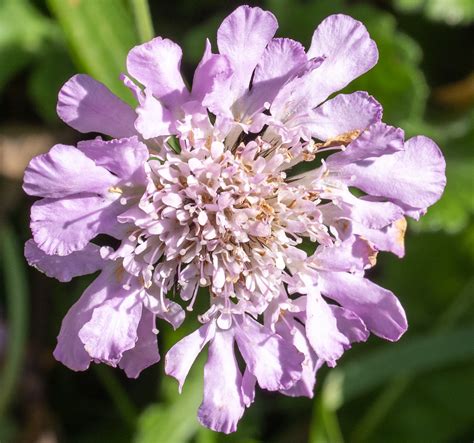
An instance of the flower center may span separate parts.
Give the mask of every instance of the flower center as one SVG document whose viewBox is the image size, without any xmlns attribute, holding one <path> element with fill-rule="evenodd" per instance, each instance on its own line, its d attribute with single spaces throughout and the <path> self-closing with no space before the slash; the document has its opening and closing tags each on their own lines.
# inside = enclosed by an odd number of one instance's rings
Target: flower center
<svg viewBox="0 0 474 443">
<path fill-rule="evenodd" d="M 177 153 L 168 153 L 163 160 L 152 156 L 147 164 L 148 186 L 139 204 L 140 214 L 120 216 L 123 222 L 132 222 L 137 229 L 116 254 L 124 258 L 123 262 L 128 272 L 138 275 L 144 280 L 144 286 L 160 300 L 178 283 L 181 299 L 189 301 L 188 309 L 192 311 L 199 287 L 209 287 L 211 295 L 211 313 L 226 314 L 248 312 L 260 314 L 272 299 L 278 297 L 288 266 L 288 251 L 301 243 L 303 236 L 322 243 L 328 236 L 319 208 L 319 194 L 287 178 L 284 170 L 291 158 L 258 137 L 254 141 L 237 145 L 232 149 L 226 148 L 222 142 L 214 142 Z"/>
<path fill-rule="evenodd" d="M 223 143 L 213 142 L 211 149 L 205 147 L 183 152 L 179 155 L 169 154 L 163 163 L 152 161 L 150 165 L 153 187 L 142 201 L 142 209 L 155 219 L 148 235 L 157 235 L 166 246 L 166 260 L 193 270 L 202 286 L 212 286 L 212 291 L 215 296 L 225 294 L 235 296 L 237 283 L 245 284 L 245 279 L 255 266 L 259 267 L 271 251 L 271 245 L 281 229 L 278 213 L 278 188 L 284 184 L 285 174 L 274 169 L 275 161 L 267 162 L 261 154 L 268 146 L 263 143 L 252 142 L 237 148 L 235 153 L 224 149 Z M 182 286 L 186 287 L 187 282 L 181 279 Z"/>
</svg>

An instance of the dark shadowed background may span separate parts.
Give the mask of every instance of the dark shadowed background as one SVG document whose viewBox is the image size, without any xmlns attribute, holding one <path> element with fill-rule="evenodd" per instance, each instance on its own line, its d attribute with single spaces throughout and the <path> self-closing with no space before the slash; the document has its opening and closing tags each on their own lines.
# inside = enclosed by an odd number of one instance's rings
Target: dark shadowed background
<svg viewBox="0 0 474 443">
<path fill-rule="evenodd" d="M 22 257 L 23 244 L 29 237 L 28 214 L 31 201 L 21 191 L 22 171 L 31 157 L 48 150 L 55 143 L 75 143 L 81 135 L 64 126 L 54 114 L 58 88 L 76 71 L 91 74 L 129 102 L 132 98 L 117 78 L 124 69 L 126 53 L 146 31 L 137 32 L 135 8 L 141 0 L 0 0 L 0 442 L 43 443 L 162 443 L 228 443 L 378 442 L 399 443 L 473 442 L 474 435 L 474 109 L 474 0 L 403 0 L 381 1 L 310 0 L 269 0 L 253 3 L 273 11 L 281 24 L 277 35 L 296 38 L 308 47 L 313 30 L 326 15 L 343 12 L 363 21 L 380 49 L 379 65 L 349 86 L 347 90 L 367 90 L 383 104 L 385 122 L 405 128 L 407 136 L 426 134 L 437 142 L 447 158 L 448 185 L 443 197 L 419 223 L 410 223 L 404 261 L 383 253 L 371 278 L 396 293 L 406 309 L 411 328 L 399 343 L 391 344 L 373 337 L 346 353 L 334 370 L 321 369 L 314 399 L 293 399 L 258 391 L 256 402 L 246 413 L 236 434 L 225 437 L 200 428 L 195 417 L 202 394 L 202 363 L 196 363 L 180 397 L 174 380 L 164 379 L 162 362 L 145 371 L 138 380 L 127 380 L 120 370 L 98 365 L 83 373 L 75 373 L 58 364 L 52 356 L 62 317 L 91 279 L 82 277 L 69 284 L 60 284 L 27 267 Z M 184 48 L 183 72 L 189 77 L 203 52 L 205 36 L 214 39 L 218 23 L 239 3 L 220 0 L 176 0 L 168 2 L 150 0 L 154 33 L 174 39 Z M 159 338 L 162 354 L 184 334 L 162 326 Z"/>
</svg>

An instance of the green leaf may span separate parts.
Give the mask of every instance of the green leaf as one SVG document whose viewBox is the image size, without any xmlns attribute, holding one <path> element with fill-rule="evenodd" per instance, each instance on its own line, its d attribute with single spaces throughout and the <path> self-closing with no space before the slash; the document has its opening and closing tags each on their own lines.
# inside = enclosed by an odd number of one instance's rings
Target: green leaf
<svg viewBox="0 0 474 443">
<path fill-rule="evenodd" d="M 174 385 L 174 396 L 167 395 L 168 399 L 165 403 L 155 404 L 149 407 L 143 412 L 138 421 L 138 428 L 134 443 L 154 443 L 158 442 L 177 443 L 186 443 L 195 435 L 200 426 L 195 415 L 202 398 L 203 382 L 203 356 L 201 355 L 194 364 L 184 386 L 181 394 L 178 393 L 176 381 L 168 378 L 162 382 L 169 385 Z M 171 391 L 169 386 L 165 388 L 167 394 Z"/>
<path fill-rule="evenodd" d="M 132 96 L 121 83 L 119 76 L 125 69 L 126 56 L 129 50 L 138 43 L 138 37 L 136 33 L 133 18 L 122 0 L 96 0 L 92 1 L 76 0 L 48 0 L 49 8 L 61 25 L 64 31 L 71 50 L 75 59 L 83 70 L 98 80 L 102 82 L 116 94 L 125 100 L 131 102 Z"/>
<path fill-rule="evenodd" d="M 474 2 L 471 0 L 394 0 L 394 6 L 401 11 L 410 13 L 422 11 L 425 16 L 435 21 L 441 21 L 450 25 L 467 24 L 474 22 Z"/>
<path fill-rule="evenodd" d="M 381 385 L 394 378 L 407 375 L 417 375 L 431 370 L 466 361 L 474 358 L 474 325 L 464 328 L 429 336 L 416 338 L 404 341 L 376 351 L 344 366 L 331 371 L 327 378 L 322 394 L 325 398 L 326 403 L 335 409 Z"/>
</svg>

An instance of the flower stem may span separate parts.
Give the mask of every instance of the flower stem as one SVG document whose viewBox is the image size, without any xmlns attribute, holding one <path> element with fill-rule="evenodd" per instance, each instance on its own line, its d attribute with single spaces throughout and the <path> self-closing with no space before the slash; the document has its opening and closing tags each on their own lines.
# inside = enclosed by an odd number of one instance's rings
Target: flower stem
<svg viewBox="0 0 474 443">
<path fill-rule="evenodd" d="M 136 26 L 138 33 L 139 38 L 142 43 L 150 40 L 154 37 L 154 33 L 152 20 L 148 3 L 148 0 L 130 0 L 134 16 Z"/>
<path fill-rule="evenodd" d="M 21 372 L 25 349 L 27 331 L 28 313 L 27 307 L 28 299 L 27 279 L 25 274 L 23 261 L 17 240 L 13 231 L 9 225 L 3 222 L 0 226 L 0 242 L 1 246 L 0 255 L 3 267 L 5 282 L 5 293 L 7 302 L 8 326 L 8 342 L 3 370 L 0 375 L 0 417 L 4 415 L 13 394 Z"/>
</svg>

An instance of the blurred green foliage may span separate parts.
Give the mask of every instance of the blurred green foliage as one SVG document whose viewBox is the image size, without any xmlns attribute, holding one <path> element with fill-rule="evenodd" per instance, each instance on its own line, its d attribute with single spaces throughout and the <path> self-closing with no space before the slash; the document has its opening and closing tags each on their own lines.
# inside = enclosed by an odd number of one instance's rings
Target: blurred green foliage
<svg viewBox="0 0 474 443">
<path fill-rule="evenodd" d="M 47 4 L 63 30 L 73 57 L 82 71 L 86 72 L 105 84 L 116 94 L 131 101 L 131 97 L 125 94 L 125 89 L 119 78 L 120 74 L 125 71 L 125 60 L 129 49 L 138 43 L 138 34 L 135 29 L 132 15 L 124 2 L 113 0 L 76 1 L 48 0 Z"/>
<path fill-rule="evenodd" d="M 462 24 L 464 23 L 469 24 L 474 20 L 474 2 L 471 0 L 395 0 L 394 4 L 397 9 L 404 12 L 417 13 L 422 12 L 430 19 L 437 21 L 443 21 L 451 25 Z"/>
<path fill-rule="evenodd" d="M 75 69 L 64 43 L 64 38 L 60 26 L 52 19 L 39 12 L 32 3 L 27 0 L 1 0 L 0 5 L 0 92 L 17 73 L 28 71 L 29 79 L 26 86 L 28 90 L 30 99 L 38 112 L 45 121 L 52 122 L 56 121 L 55 110 L 55 104 L 58 90 L 65 79 L 73 74 Z"/>
<path fill-rule="evenodd" d="M 328 14 L 343 12 L 363 21 L 380 49 L 380 61 L 374 69 L 347 87 L 347 91 L 367 90 L 384 105 L 384 121 L 404 127 L 408 136 L 424 133 L 437 141 L 446 156 L 448 185 L 444 196 L 420 222 L 411 223 L 405 260 L 383 254 L 372 278 L 397 293 L 408 314 L 410 330 L 399 344 L 387 344 L 373 338 L 349 351 L 334 370 L 321 369 L 314 400 L 288 398 L 260 392 L 234 435 L 221 436 L 199 427 L 195 414 L 202 394 L 202 359 L 196 363 L 180 396 L 175 381 L 163 377 L 162 363 L 147 371 L 136 381 L 127 380 L 119 371 L 104 367 L 77 375 L 53 362 L 51 354 L 62 316 L 88 283 L 87 277 L 63 286 L 22 265 L 20 241 L 28 238 L 27 215 L 30 202 L 21 198 L 6 210 L 7 217 L 0 220 L 1 247 L 0 276 L 0 326 L 10 333 L 6 353 L 0 344 L 0 408 L 9 408 L 0 418 L 0 442 L 35 442 L 47 434 L 62 442 L 208 443 L 303 442 L 386 442 L 431 443 L 471 441 L 474 434 L 472 399 L 474 388 L 474 221 L 474 118 L 472 86 L 465 82 L 473 68 L 469 50 L 455 44 L 447 58 L 437 38 L 445 33 L 468 45 L 474 18 L 473 0 L 395 0 L 391 2 L 335 0 L 266 0 L 258 4 L 273 11 L 280 22 L 279 36 L 290 36 L 308 45 L 314 28 Z M 153 22 L 157 34 L 172 38 L 184 47 L 183 72 L 188 75 L 201 56 L 206 36 L 214 40 L 219 22 L 235 6 L 217 0 L 161 2 L 150 1 L 151 19 L 143 0 L 0 0 L 0 127 L 16 124 L 33 124 L 55 133 L 60 124 L 55 115 L 55 101 L 60 85 L 76 72 L 88 72 L 129 102 L 132 98 L 117 78 L 125 69 L 126 51 L 150 34 Z M 185 332 L 164 327 L 159 334 L 162 354 Z M 0 182 L 2 195 L 13 189 Z M 32 289 L 28 292 L 23 283 L 28 279 Z M 26 355 L 24 339 L 30 329 Z M 27 327 L 28 310 L 31 318 Z"/>
</svg>

